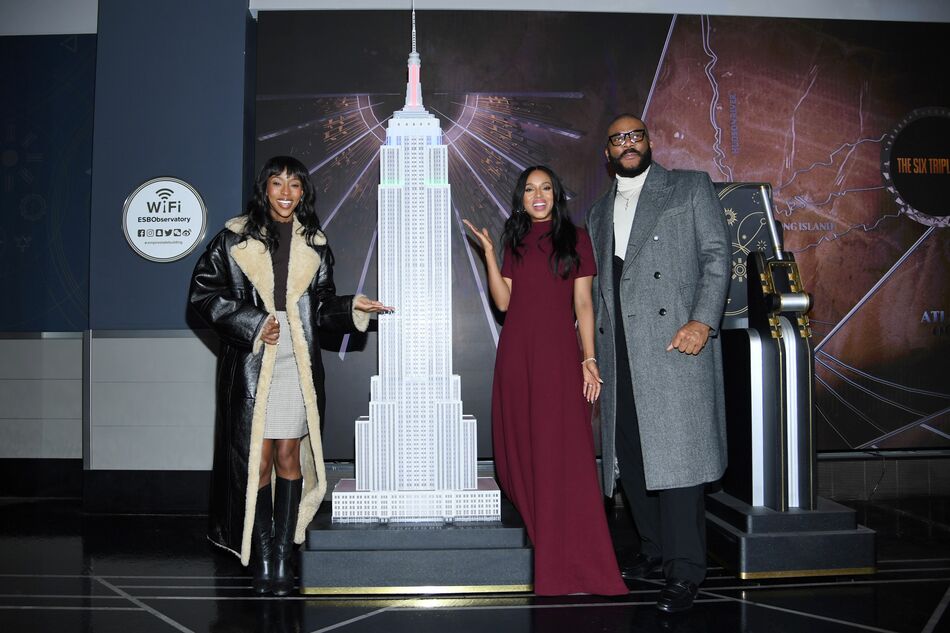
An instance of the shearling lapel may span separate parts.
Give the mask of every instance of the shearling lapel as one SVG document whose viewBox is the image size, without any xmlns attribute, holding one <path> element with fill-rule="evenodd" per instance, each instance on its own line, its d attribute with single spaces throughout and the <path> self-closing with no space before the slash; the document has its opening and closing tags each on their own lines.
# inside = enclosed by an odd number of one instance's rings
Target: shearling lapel
<svg viewBox="0 0 950 633">
<path fill-rule="evenodd" d="M 317 252 L 308 245 L 303 234 L 303 228 L 295 216 L 290 248 L 290 257 L 287 282 L 287 306 L 294 305 L 308 288 L 319 268 L 321 259 Z M 318 233 L 313 240 L 317 244 L 326 244 L 324 233 Z"/>
<path fill-rule="evenodd" d="M 672 191 L 672 186 L 668 185 L 668 171 L 658 164 L 653 163 L 642 190 L 638 201 L 624 260 L 624 274 L 632 263 L 645 243 L 648 241 Z"/>
<path fill-rule="evenodd" d="M 274 280 L 272 259 L 266 245 L 258 240 L 249 237 L 231 247 L 230 255 L 238 265 L 253 285 L 269 313 L 275 313 L 274 292 Z M 225 226 L 234 233 L 242 234 L 246 219 L 242 216 L 232 219 Z"/>
</svg>

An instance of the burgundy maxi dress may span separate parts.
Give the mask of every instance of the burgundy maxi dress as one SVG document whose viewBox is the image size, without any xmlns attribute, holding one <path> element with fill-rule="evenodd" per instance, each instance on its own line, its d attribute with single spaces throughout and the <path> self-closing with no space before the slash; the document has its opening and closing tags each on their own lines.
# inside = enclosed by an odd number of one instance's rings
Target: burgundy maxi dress
<svg viewBox="0 0 950 633">
<path fill-rule="evenodd" d="M 629 592 L 621 579 L 607 526 L 596 470 L 589 405 L 584 398 L 580 352 L 574 327 L 573 296 L 574 277 L 593 276 L 596 272 L 590 239 L 586 232 L 578 228 L 579 268 L 566 279 L 553 275 L 549 259 L 551 221 L 533 222 L 518 260 L 506 248 L 501 276 L 512 279 L 512 294 L 498 346 L 493 383 L 492 426 L 495 466 L 503 490 L 521 514 L 534 547 L 534 586 L 536 595 L 564 595 L 572 593 L 619 595 Z"/>
</svg>

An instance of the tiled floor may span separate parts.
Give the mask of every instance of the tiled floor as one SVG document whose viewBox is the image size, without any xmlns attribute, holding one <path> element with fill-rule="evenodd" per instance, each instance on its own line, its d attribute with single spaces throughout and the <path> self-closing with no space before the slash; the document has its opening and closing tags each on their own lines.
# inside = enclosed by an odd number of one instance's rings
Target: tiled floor
<svg viewBox="0 0 950 633">
<path fill-rule="evenodd" d="M 658 577 L 630 584 L 630 595 L 609 599 L 585 596 L 540 598 L 527 594 L 425 598 L 349 599 L 296 596 L 284 599 L 253 596 L 245 570 L 231 556 L 212 549 L 204 539 L 204 517 L 82 515 L 77 500 L 0 500 L 0 632 L 176 632 L 364 632 L 411 633 L 644 632 L 792 632 L 813 633 L 859 631 L 931 633 L 950 630 L 950 504 L 945 500 L 916 500 L 858 505 L 861 522 L 878 531 L 878 573 L 874 576 L 744 582 L 720 568 L 712 568 L 693 611 L 675 617 L 663 616 L 653 607 L 661 581 Z M 621 542 L 628 539 L 630 526 L 619 509 L 612 518 L 612 527 Z"/>
</svg>

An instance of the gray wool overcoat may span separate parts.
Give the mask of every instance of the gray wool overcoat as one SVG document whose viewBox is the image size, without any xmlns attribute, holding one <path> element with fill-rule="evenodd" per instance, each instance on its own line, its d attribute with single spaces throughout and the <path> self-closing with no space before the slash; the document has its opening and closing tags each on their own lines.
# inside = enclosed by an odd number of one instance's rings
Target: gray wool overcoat
<svg viewBox="0 0 950 633">
<path fill-rule="evenodd" d="M 726 434 L 721 349 L 718 331 L 724 311 L 731 274 L 731 248 L 724 213 L 707 174 L 700 172 L 665 169 L 653 162 L 640 195 L 632 227 L 620 283 L 622 314 L 615 314 L 613 270 L 613 213 L 616 184 L 594 203 L 586 220 L 599 273 L 594 279 L 593 294 L 597 359 L 604 385 L 600 407 L 604 494 L 612 495 L 618 471 L 615 448 L 616 418 L 616 370 L 614 322 L 623 319 L 640 433 L 647 489 L 655 490 L 690 486 L 719 479 L 726 468 Z M 692 319 L 713 327 L 708 342 L 697 356 L 666 349 L 677 330 Z"/>
</svg>

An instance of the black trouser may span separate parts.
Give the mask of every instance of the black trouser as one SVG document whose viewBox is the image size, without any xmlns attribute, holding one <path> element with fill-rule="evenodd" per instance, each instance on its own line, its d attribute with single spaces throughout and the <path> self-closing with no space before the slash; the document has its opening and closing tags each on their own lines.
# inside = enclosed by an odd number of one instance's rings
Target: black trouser
<svg viewBox="0 0 950 633">
<path fill-rule="evenodd" d="M 613 262 L 616 365 L 616 419 L 615 448 L 623 487 L 641 542 L 641 553 L 651 557 L 661 557 L 666 579 L 688 580 L 698 585 L 704 580 L 706 572 L 704 485 L 649 491 L 646 486 L 638 420 L 635 405 L 633 386 L 620 302 L 620 291 L 623 260 L 615 255 Z"/>
</svg>

